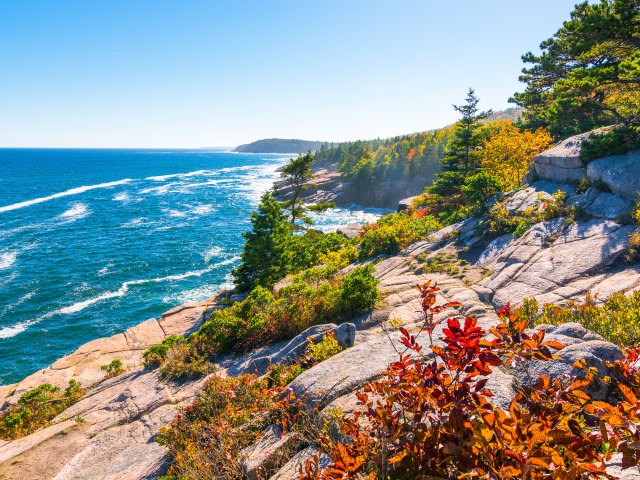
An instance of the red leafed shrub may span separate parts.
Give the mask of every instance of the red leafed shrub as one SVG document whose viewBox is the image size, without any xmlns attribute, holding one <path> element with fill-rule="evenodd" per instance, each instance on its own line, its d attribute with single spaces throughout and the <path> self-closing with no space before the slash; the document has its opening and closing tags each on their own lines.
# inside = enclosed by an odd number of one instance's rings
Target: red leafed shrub
<svg viewBox="0 0 640 480">
<path fill-rule="evenodd" d="M 340 443 L 324 437 L 321 443 L 333 462 L 327 469 L 319 469 L 317 460 L 308 461 L 301 469 L 301 480 L 370 478 L 419 479 L 487 478 L 492 479 L 551 479 L 614 478 L 605 473 L 605 462 L 615 449 L 623 453 L 625 466 L 638 465 L 640 442 L 640 402 L 632 391 L 640 388 L 640 374 L 635 366 L 640 349 L 630 350 L 626 360 L 616 366 L 628 381 L 620 386 L 624 400 L 616 406 L 594 401 L 583 391 L 593 377 L 588 371 L 585 379 L 552 379 L 542 376 L 519 388 L 508 409 L 500 409 L 491 402 L 492 392 L 487 389 L 490 372 L 497 367 L 526 368 L 526 362 L 532 359 L 545 361 L 557 358 L 550 350 L 562 348 L 557 342 L 545 341 L 543 332 L 527 333 L 527 321 L 519 318 L 508 306 L 499 312 L 502 323 L 485 331 L 474 318 L 448 318 L 441 342 L 434 342 L 432 336 L 437 323 L 433 314 L 460 304 L 435 305 L 438 288 L 427 283 L 420 289 L 425 320 L 420 332 L 414 336 L 402 328 L 401 342 L 405 347 L 398 361 L 390 365 L 385 378 L 367 385 L 357 394 L 361 408 L 351 417 L 345 417 L 340 427 L 346 441 Z M 417 340 L 423 331 L 428 333 L 431 352 L 425 352 Z"/>
</svg>

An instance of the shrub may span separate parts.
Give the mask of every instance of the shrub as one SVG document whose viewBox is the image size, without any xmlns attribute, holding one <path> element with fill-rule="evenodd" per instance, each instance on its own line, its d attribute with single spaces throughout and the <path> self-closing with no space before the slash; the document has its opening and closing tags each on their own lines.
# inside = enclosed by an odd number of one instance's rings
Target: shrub
<svg viewBox="0 0 640 480">
<path fill-rule="evenodd" d="M 112 378 L 120 375 L 126 371 L 122 367 L 122 361 L 118 359 L 114 359 L 113 361 L 108 364 L 101 366 L 101 370 L 105 371 L 107 375 L 107 378 Z"/>
<path fill-rule="evenodd" d="M 215 370 L 215 366 L 209 361 L 207 357 L 199 352 L 197 348 L 193 348 L 190 344 L 180 343 L 169 349 L 165 359 L 160 367 L 159 372 L 163 378 L 175 380 L 189 378 L 198 378 L 207 375 Z"/>
<path fill-rule="evenodd" d="M 342 313 L 351 316 L 364 312 L 372 308 L 379 298 L 379 292 L 378 288 L 379 280 L 372 275 L 375 273 L 375 267 L 370 262 L 368 264 L 354 268 L 351 272 L 343 277 L 342 284 L 339 293 L 339 305 Z"/>
<path fill-rule="evenodd" d="M 39 429 L 49 425 L 51 420 L 67 408 L 76 402 L 84 395 L 84 391 L 81 387 L 80 383 L 72 379 L 63 393 L 59 387 L 48 384 L 43 384 L 23 394 L 16 404 L 7 406 L 0 414 L 0 439 L 8 441 L 28 435 Z"/>
<path fill-rule="evenodd" d="M 588 162 L 600 158 L 613 155 L 623 154 L 633 150 L 640 149 L 640 129 L 637 127 L 617 127 L 603 134 L 596 134 L 591 136 L 582 142 L 580 156 L 584 161 Z"/>
<path fill-rule="evenodd" d="M 284 405 L 273 398 L 283 389 L 269 387 L 268 381 L 252 375 L 240 375 L 226 378 L 214 376 L 205 384 L 196 401 L 182 410 L 168 427 L 163 427 L 157 438 L 158 443 L 166 447 L 172 462 L 168 474 L 180 479 L 198 480 L 223 479 L 244 479 L 241 450 L 257 440 L 266 427 L 274 423 L 282 425 Z"/>
<path fill-rule="evenodd" d="M 472 176 L 467 177 L 461 187 L 461 191 L 464 196 L 464 201 L 470 208 L 472 213 L 485 213 L 488 209 L 489 200 L 495 195 L 501 192 L 501 188 L 497 178 L 484 171 L 482 171 Z"/>
<path fill-rule="evenodd" d="M 393 254 L 421 239 L 426 239 L 429 234 L 443 227 L 432 215 L 427 214 L 427 209 L 418 209 L 420 210 L 405 211 L 391 214 L 379 219 L 377 223 L 364 227 L 360 237 L 360 260 L 364 260 L 380 254 Z"/>
<path fill-rule="evenodd" d="M 488 216 L 488 222 L 490 231 L 497 234 L 513 233 L 517 237 L 521 236 L 533 225 L 537 223 L 546 221 L 566 215 L 568 223 L 573 221 L 576 212 L 574 208 L 566 206 L 566 195 L 563 191 L 559 190 L 549 198 L 542 197 L 537 200 L 534 205 L 526 209 L 520 213 L 510 213 L 503 202 L 497 202 L 491 209 Z"/>
<path fill-rule="evenodd" d="M 310 342 L 306 354 L 308 356 L 312 363 L 319 363 L 341 352 L 343 348 L 336 339 L 334 332 L 327 332 L 319 342 Z"/>
<path fill-rule="evenodd" d="M 181 336 L 173 335 L 167 337 L 159 344 L 153 345 L 146 350 L 143 354 L 144 366 L 158 366 L 164 361 L 170 348 L 181 343 L 185 342 L 185 338 Z"/>
<path fill-rule="evenodd" d="M 569 302 L 563 306 L 548 304 L 543 306 L 542 313 L 538 316 L 538 304 L 533 299 L 529 299 L 526 304 L 526 312 L 523 312 L 529 320 L 539 324 L 561 325 L 570 322 L 576 322 L 588 329 L 603 336 L 605 339 L 624 347 L 640 341 L 640 291 L 636 291 L 627 296 L 621 292 L 612 294 L 599 305 L 597 298 L 588 294 L 583 303 Z"/>
<path fill-rule="evenodd" d="M 640 458 L 640 403 L 632 389 L 640 390 L 640 372 L 636 364 L 640 348 L 628 354 L 626 360 L 618 363 L 617 368 L 628 379 L 619 388 L 624 398 L 620 405 L 614 406 L 601 402 L 592 402 L 583 390 L 594 378 L 593 372 L 587 371 L 585 380 L 567 379 L 551 379 L 543 375 L 520 387 L 507 410 L 494 406 L 490 401 L 492 393 L 486 390 L 487 378 L 495 367 L 525 368 L 528 360 L 546 361 L 555 358 L 550 349 L 563 348 L 560 343 L 545 340 L 543 331 L 527 333 L 527 320 L 520 318 L 507 307 L 498 312 L 503 322 L 490 330 L 493 337 L 485 339 L 486 333 L 473 318 L 447 320 L 440 345 L 430 341 L 431 359 L 425 359 L 425 353 L 414 335 L 401 328 L 404 350 L 398 361 L 391 364 L 385 378 L 367 385 L 357 395 L 361 407 L 354 415 L 343 418 L 340 428 L 344 438 L 339 442 L 325 435 L 320 443 L 332 462 L 324 471 L 319 468 L 317 457 L 301 467 L 301 480 L 348 478 L 416 479 L 421 478 L 477 478 L 534 479 L 607 478 L 605 460 L 610 459 L 614 449 L 623 453 L 623 467 L 635 466 Z M 430 340 L 437 323 L 433 315 L 454 304 L 435 306 L 436 287 L 426 284 L 420 288 L 425 319 L 421 331 L 427 331 Z"/>
<path fill-rule="evenodd" d="M 338 269 L 341 269 L 355 262 L 358 258 L 358 248 L 354 245 L 348 245 L 337 250 L 324 253 L 320 253 L 318 256 L 318 263 L 328 266 L 334 267 Z"/>
</svg>

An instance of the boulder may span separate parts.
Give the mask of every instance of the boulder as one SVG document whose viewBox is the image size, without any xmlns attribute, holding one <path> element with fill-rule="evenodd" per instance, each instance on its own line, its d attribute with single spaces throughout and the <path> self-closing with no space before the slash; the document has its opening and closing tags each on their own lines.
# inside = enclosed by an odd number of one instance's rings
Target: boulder
<svg viewBox="0 0 640 480">
<path fill-rule="evenodd" d="M 493 292 L 492 303 L 498 308 L 508 303 L 516 304 L 528 297 L 535 297 L 551 293 L 587 276 L 597 273 L 614 262 L 626 249 L 629 233 L 633 230 L 633 226 L 624 226 L 612 221 L 595 219 L 587 221 L 578 221 L 566 226 L 564 219 L 560 218 L 534 225 L 520 238 L 501 237 L 488 246 L 480 257 L 480 261 L 485 268 L 493 270 L 493 274 L 479 284 Z"/>
<path fill-rule="evenodd" d="M 399 212 L 411 208 L 413 201 L 419 196 L 412 196 L 407 198 L 406 198 L 399 201 L 398 204 L 397 211 Z"/>
<path fill-rule="evenodd" d="M 621 196 L 633 201 L 637 199 L 640 192 L 640 150 L 636 150 L 623 155 L 616 155 L 603 158 L 590 162 L 587 168 L 587 175 L 591 181 L 601 181 L 605 183 L 613 193 Z"/>
<path fill-rule="evenodd" d="M 586 368 L 596 368 L 598 372 L 597 378 L 586 390 L 591 397 L 597 400 L 605 400 L 610 397 L 611 386 L 601 380 L 606 376 L 615 377 L 615 372 L 608 367 L 606 363 L 624 359 L 624 355 L 620 348 L 612 343 L 604 340 L 601 336 L 594 333 L 577 323 L 570 322 L 557 327 L 546 325 L 540 325 L 535 329 L 546 331 L 545 339 L 557 341 L 565 346 L 554 353 L 563 359 L 546 362 L 533 361 L 526 363 L 526 373 L 522 370 L 515 370 L 516 376 L 523 382 L 527 382 L 529 378 L 537 378 L 541 373 L 552 378 L 573 377 L 583 378 L 585 371 L 574 367 L 575 362 L 582 360 L 586 362 Z"/>
<path fill-rule="evenodd" d="M 624 469 L 623 470 L 622 457 L 622 453 L 615 453 L 612 457 L 607 463 L 606 473 L 612 476 L 621 480 L 640 480 L 640 466 L 636 466 Z"/>
<path fill-rule="evenodd" d="M 533 183 L 527 187 L 516 191 L 508 196 L 505 207 L 511 215 L 523 214 L 529 208 L 535 207 L 536 205 L 540 206 L 541 201 L 549 198 L 558 191 L 562 191 L 568 196 L 575 194 L 574 188 L 569 185 L 545 180 L 541 180 Z"/>
<path fill-rule="evenodd" d="M 592 217 L 623 222 L 628 221 L 635 207 L 634 202 L 624 197 L 608 192 L 602 192 L 595 188 L 591 188 L 583 194 L 570 197 L 567 201 L 568 206 L 576 206 L 582 209 L 583 213 Z"/>
<path fill-rule="evenodd" d="M 336 233 L 340 234 L 349 239 L 356 238 L 364 225 L 352 223 L 347 225 L 340 227 L 336 230 Z"/>
<path fill-rule="evenodd" d="M 531 165 L 530 170 L 537 178 L 566 183 L 578 180 L 586 176 L 586 166 L 580 157 L 581 143 L 593 133 L 589 132 L 568 138 L 550 149 L 535 156 Z"/>
<path fill-rule="evenodd" d="M 302 469 L 308 460 L 317 459 L 319 468 L 323 469 L 329 466 L 330 462 L 330 458 L 316 447 L 307 447 L 306 449 L 302 450 L 295 455 L 270 478 L 270 480 L 296 480 L 299 476 L 301 467 Z"/>
</svg>

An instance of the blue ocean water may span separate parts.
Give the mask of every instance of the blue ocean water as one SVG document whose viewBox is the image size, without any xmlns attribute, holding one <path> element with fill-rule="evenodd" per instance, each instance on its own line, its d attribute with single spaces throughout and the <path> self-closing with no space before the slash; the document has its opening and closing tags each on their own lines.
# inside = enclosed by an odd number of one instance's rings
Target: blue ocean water
<svg viewBox="0 0 640 480">
<path fill-rule="evenodd" d="M 236 263 L 243 244 L 241 233 L 249 228 L 250 213 L 278 176 L 277 168 L 289 157 L 199 150 L 162 150 L 0 149 L 0 385 L 15 382 L 93 339 L 114 334 L 185 302 L 206 299 L 231 282 L 230 272 Z M 328 231 L 346 223 L 372 221 L 380 212 L 354 209 L 333 209 L 317 219 L 318 228 Z"/>
</svg>

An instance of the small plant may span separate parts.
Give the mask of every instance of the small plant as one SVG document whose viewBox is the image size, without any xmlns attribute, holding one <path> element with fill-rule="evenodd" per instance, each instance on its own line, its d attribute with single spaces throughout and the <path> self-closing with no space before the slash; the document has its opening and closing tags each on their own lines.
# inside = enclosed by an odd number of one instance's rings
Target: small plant
<svg viewBox="0 0 640 480">
<path fill-rule="evenodd" d="M 161 365 L 164 361 L 170 348 L 185 342 L 186 341 L 184 337 L 175 335 L 171 335 L 166 337 L 160 344 L 153 345 L 146 350 L 143 354 L 144 364 L 146 366 L 155 367 Z"/>
<path fill-rule="evenodd" d="M 388 320 L 388 324 L 391 329 L 393 330 L 397 330 L 401 327 L 402 327 L 404 322 L 403 322 L 402 318 L 398 317 L 393 317 Z"/>
<path fill-rule="evenodd" d="M 582 142 L 580 156 L 587 163 L 596 159 L 612 155 L 622 154 L 636 149 L 640 149 L 640 129 L 637 127 L 629 127 L 625 126 L 612 129 L 606 133 L 591 135 L 589 138 Z"/>
<path fill-rule="evenodd" d="M 334 333 L 327 331 L 320 342 L 315 342 L 311 341 L 308 346 L 306 354 L 314 364 L 319 363 L 341 352 L 343 348 L 336 339 Z"/>
<path fill-rule="evenodd" d="M 175 380 L 193 378 L 199 378 L 215 371 L 215 365 L 209 361 L 207 357 L 199 352 L 197 347 L 194 344 L 180 343 L 169 349 L 164 361 L 160 367 L 159 372 L 163 378 Z"/>
<path fill-rule="evenodd" d="M 108 364 L 101 366 L 101 370 L 106 371 L 107 378 L 111 378 L 116 377 L 124 373 L 126 371 L 122 367 L 122 361 L 118 359 L 115 359 Z"/>
<path fill-rule="evenodd" d="M 75 403 L 84 395 L 84 391 L 81 387 L 80 383 L 72 379 L 65 390 L 61 393 L 61 388 L 50 384 L 43 384 L 23 394 L 16 404 L 10 405 L 0 413 L 0 439 L 8 441 L 28 435 L 41 428 L 48 426 L 51 420 L 70 406 Z"/>
<path fill-rule="evenodd" d="M 640 340 L 640 292 L 636 291 L 627 296 L 622 292 L 612 294 L 601 303 L 597 301 L 597 297 L 587 294 L 583 303 L 569 302 L 562 306 L 550 304 L 544 305 L 540 315 L 536 316 L 533 312 L 538 310 L 538 304 L 533 300 L 526 301 L 518 313 L 538 324 L 560 325 L 570 322 L 576 322 L 588 329 L 601 335 L 606 339 L 623 347 L 634 344 Z"/>
<path fill-rule="evenodd" d="M 366 311 L 374 307 L 380 296 L 378 288 L 379 280 L 373 276 L 375 268 L 370 262 L 368 264 L 354 268 L 352 271 L 343 277 L 338 299 L 341 311 L 350 316 Z"/>
<path fill-rule="evenodd" d="M 567 218 L 567 224 L 572 223 L 576 213 L 575 208 L 566 206 L 566 195 L 563 191 L 559 190 L 549 197 L 540 196 L 534 205 L 526 209 L 521 213 L 510 213 L 502 202 L 496 203 L 489 213 L 488 218 L 490 231 L 496 234 L 512 233 L 516 237 L 522 236 L 533 225 L 537 223 L 546 221 L 563 216 Z"/>
</svg>

